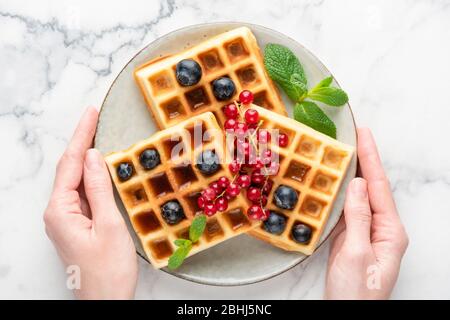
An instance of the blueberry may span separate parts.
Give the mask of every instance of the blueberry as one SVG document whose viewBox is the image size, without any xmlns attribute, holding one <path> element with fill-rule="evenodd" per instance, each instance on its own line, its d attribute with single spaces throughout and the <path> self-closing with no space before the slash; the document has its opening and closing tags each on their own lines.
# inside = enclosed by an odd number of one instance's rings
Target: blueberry
<svg viewBox="0 0 450 320">
<path fill-rule="evenodd" d="M 148 170 L 151 169 L 155 168 L 156 166 L 160 164 L 160 157 L 159 152 L 155 149 L 146 149 L 140 154 L 139 159 L 141 164 L 143 168 Z"/>
<path fill-rule="evenodd" d="M 277 234 L 277 235 L 281 234 L 284 230 L 286 226 L 286 218 L 282 215 L 276 212 L 272 211 L 271 210 L 269 216 L 265 222 L 264 220 L 264 229 L 268 232 L 272 234 Z"/>
<path fill-rule="evenodd" d="M 311 228 L 308 226 L 304 224 L 296 224 L 292 229 L 292 236 L 293 238 L 296 242 L 304 244 L 309 242 L 311 238 L 312 232 Z"/>
<path fill-rule="evenodd" d="M 177 63 L 176 68 L 176 76 L 178 83 L 182 86 L 192 86 L 198 83 L 202 76 L 202 70 L 199 64 L 195 61 L 191 59 L 184 59 Z"/>
<path fill-rule="evenodd" d="M 298 195 L 296 191 L 292 188 L 288 186 L 282 185 L 280 185 L 276 190 L 274 196 L 274 198 L 276 206 L 282 209 L 287 209 L 292 210 L 295 206 L 298 200 Z"/>
<path fill-rule="evenodd" d="M 134 170 L 133 171 L 133 167 L 131 163 L 123 162 L 124 163 L 120 163 L 117 168 L 117 174 L 119 178 L 121 181 L 125 181 L 129 179 L 132 175 Z"/>
<path fill-rule="evenodd" d="M 227 100 L 231 98 L 234 94 L 236 89 L 234 83 L 230 78 L 226 77 L 222 77 L 213 81 L 212 85 L 213 87 L 213 93 L 216 98 L 221 101 Z"/>
<path fill-rule="evenodd" d="M 161 206 L 162 216 L 166 222 L 170 225 L 174 225 L 178 223 L 185 218 L 184 211 L 179 202 L 175 200 L 172 200 L 165 203 Z"/>
<path fill-rule="evenodd" d="M 202 173 L 206 175 L 210 175 L 213 174 L 219 170 L 219 159 L 215 152 L 211 150 L 205 150 L 198 157 L 196 166 L 201 172 Z"/>
</svg>

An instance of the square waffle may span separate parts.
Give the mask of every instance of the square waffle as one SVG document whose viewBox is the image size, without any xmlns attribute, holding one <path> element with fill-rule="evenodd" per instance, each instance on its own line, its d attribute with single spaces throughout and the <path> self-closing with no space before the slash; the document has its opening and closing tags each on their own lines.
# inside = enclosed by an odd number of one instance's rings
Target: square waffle
<svg viewBox="0 0 450 320">
<path fill-rule="evenodd" d="M 260 128 L 265 128 L 269 130 L 278 129 L 280 133 L 285 133 L 289 139 L 289 144 L 285 148 L 275 145 L 271 146 L 272 152 L 279 155 L 280 170 L 277 175 L 269 177 L 274 183 L 268 198 L 267 209 L 275 211 L 286 217 L 286 227 L 282 234 L 277 235 L 267 232 L 262 225 L 248 232 L 251 235 L 286 250 L 300 252 L 309 255 L 314 252 L 324 228 L 341 184 L 345 176 L 354 151 L 354 147 L 344 144 L 292 119 L 280 115 L 260 107 L 254 105 L 250 107 L 257 110 L 262 121 Z M 279 185 L 285 185 L 293 188 L 298 193 L 298 201 L 292 210 L 281 209 L 274 204 L 274 194 Z M 312 229 L 312 235 L 310 241 L 304 244 L 294 241 L 291 234 L 292 227 L 299 223 L 305 224 Z"/>
<path fill-rule="evenodd" d="M 226 120 L 221 110 L 223 106 L 238 98 L 238 94 L 245 89 L 251 90 L 254 94 L 254 103 L 283 115 L 287 115 L 286 111 L 276 88 L 265 70 L 261 53 L 253 33 L 246 27 L 241 27 L 218 35 L 180 53 L 152 60 L 137 68 L 134 73 L 135 79 L 143 94 L 149 110 L 160 128 L 166 128 L 178 123 L 195 115 L 210 111 L 214 113 L 221 126 Z M 199 63 L 202 69 L 202 77 L 197 85 L 184 87 L 177 82 L 175 72 L 176 64 L 183 59 L 193 59 Z M 212 91 L 212 81 L 223 76 L 227 76 L 232 79 L 236 87 L 236 91 L 229 101 L 218 101 Z"/>
<path fill-rule="evenodd" d="M 223 132 L 220 128 L 214 116 L 210 111 L 191 118 L 172 127 L 158 132 L 147 139 L 137 143 L 126 150 L 109 154 L 105 157 L 112 179 L 128 213 L 131 222 L 140 240 L 148 258 L 156 269 L 167 266 L 169 257 L 177 249 L 173 242 L 179 238 L 188 239 L 189 229 L 191 221 L 196 214 L 201 212 L 197 204 L 197 199 L 200 193 L 208 184 L 222 176 L 226 176 L 231 180 L 232 176 L 223 163 L 216 173 L 206 176 L 196 167 L 195 161 L 203 150 L 214 150 L 220 159 L 224 159 Z M 189 255 L 192 255 L 240 234 L 244 233 L 257 226 L 258 222 L 250 221 L 245 214 L 247 205 L 243 197 L 239 195 L 230 202 L 227 210 L 208 218 L 205 231 L 200 239 L 193 247 Z M 186 218 L 174 225 L 166 223 L 161 213 L 161 206 L 169 200 L 177 200 L 183 209 Z M 140 163 L 139 158 L 142 151 L 149 148 L 157 150 L 160 156 L 161 163 L 151 170 L 145 170 Z M 116 173 L 119 163 L 131 163 L 134 169 L 131 178 L 125 181 L 121 181 Z M 194 127 L 202 130 L 202 134 L 209 130 L 216 133 L 199 140 L 209 140 L 194 144 Z M 176 158 L 171 156 L 174 148 L 179 148 L 184 147 L 180 157 Z"/>
</svg>

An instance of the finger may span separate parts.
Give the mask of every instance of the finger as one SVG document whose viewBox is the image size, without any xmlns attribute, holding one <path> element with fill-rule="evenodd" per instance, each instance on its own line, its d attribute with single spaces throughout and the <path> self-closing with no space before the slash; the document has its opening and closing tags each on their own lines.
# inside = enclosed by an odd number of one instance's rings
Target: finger
<svg viewBox="0 0 450 320">
<path fill-rule="evenodd" d="M 358 128 L 358 154 L 363 177 L 367 180 L 369 193 L 370 203 L 374 212 L 381 213 L 396 214 L 396 209 L 395 204 L 390 187 L 389 182 L 385 174 L 377 148 L 373 136 L 368 128 Z"/>
<path fill-rule="evenodd" d="M 346 240 L 353 244 L 370 244 L 370 234 L 372 217 L 370 207 L 367 186 L 367 182 L 361 178 L 355 178 L 350 183 L 346 195 L 344 212 L 346 228 Z"/>
<path fill-rule="evenodd" d="M 98 150 L 94 149 L 87 150 L 84 167 L 84 176 L 83 176 L 86 195 L 91 209 L 91 213 L 94 224 L 98 223 L 102 223 L 106 221 L 115 221 L 118 215 L 119 215 L 115 204 L 112 185 L 106 165 L 102 156 Z"/>
<path fill-rule="evenodd" d="M 329 265 L 333 264 L 335 256 L 339 250 L 338 250 L 342 245 L 342 243 L 345 239 L 345 221 L 344 216 L 341 216 L 338 223 L 332 232 L 330 238 L 330 249 L 329 262 L 328 260 Z"/>
<path fill-rule="evenodd" d="M 338 222 L 331 233 L 330 238 L 332 240 L 339 236 L 341 233 L 345 231 L 345 220 L 343 216 L 341 216 Z"/>
<path fill-rule="evenodd" d="M 55 190 L 75 190 L 79 185 L 81 180 L 83 169 L 83 164 L 85 153 L 90 147 L 92 145 L 92 141 L 95 134 L 98 117 L 98 111 L 93 107 L 88 107 L 88 108 L 83 115 L 78 125 L 70 142 L 59 162 L 57 168 L 54 186 Z"/>
</svg>

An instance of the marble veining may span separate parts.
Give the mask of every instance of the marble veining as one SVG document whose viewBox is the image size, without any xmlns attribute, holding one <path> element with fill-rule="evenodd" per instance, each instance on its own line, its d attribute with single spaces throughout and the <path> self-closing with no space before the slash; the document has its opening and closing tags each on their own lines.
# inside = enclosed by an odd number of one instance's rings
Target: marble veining
<svg viewBox="0 0 450 320">
<path fill-rule="evenodd" d="M 392 298 L 450 298 L 450 259 L 448 255 L 450 218 L 450 149 L 442 146 L 447 145 L 450 103 L 448 97 L 450 66 L 450 2 L 446 0 L 359 1 L 355 0 L 270 1 L 206 0 L 133 1 L 121 2 L 101 1 L 89 2 L 48 0 L 36 2 L 0 0 L 0 142 L 5 155 L 0 158 L 1 173 L 0 182 L 0 298 L 73 298 L 65 286 L 65 272 L 44 232 L 42 217 L 51 189 L 55 165 L 86 105 L 100 105 L 109 86 L 123 66 L 135 53 L 149 42 L 166 33 L 190 24 L 218 21 L 242 21 L 260 24 L 284 33 L 302 43 L 324 62 L 347 92 L 358 124 L 371 127 L 377 139 L 401 216 L 412 239 Z M 253 285 L 225 288 L 205 286 L 191 283 L 151 269 L 141 260 L 137 299 L 175 298 L 254 298 L 309 299 L 322 298 L 328 249 L 326 245 L 305 263 L 275 278 Z"/>
</svg>

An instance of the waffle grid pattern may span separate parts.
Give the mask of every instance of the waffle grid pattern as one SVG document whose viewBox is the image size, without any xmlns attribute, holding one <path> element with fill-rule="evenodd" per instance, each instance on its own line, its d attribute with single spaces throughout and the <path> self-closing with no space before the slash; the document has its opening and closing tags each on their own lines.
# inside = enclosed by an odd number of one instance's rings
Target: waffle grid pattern
<svg viewBox="0 0 450 320">
<path fill-rule="evenodd" d="M 196 201 L 200 191 L 211 182 L 216 180 L 221 176 L 227 176 L 231 181 L 232 175 L 223 167 L 211 176 L 204 176 L 197 168 L 194 161 L 203 150 L 214 150 L 221 160 L 223 157 L 223 135 L 210 135 L 209 141 L 193 146 L 192 135 L 194 126 L 202 127 L 202 132 L 214 128 L 218 133 L 222 133 L 213 114 L 208 112 L 181 123 L 169 129 L 161 131 L 123 151 L 110 154 L 105 157 L 114 183 L 129 215 L 133 227 L 136 232 L 149 259 L 155 268 L 160 268 L 167 265 L 169 257 L 176 248 L 173 241 L 179 238 L 188 238 L 188 231 L 193 217 L 201 211 L 198 207 Z M 206 229 L 199 241 L 192 248 L 190 255 L 194 254 L 253 228 L 259 224 L 246 218 L 246 202 L 240 195 L 230 202 L 228 210 L 208 218 Z M 178 200 L 187 218 L 175 225 L 168 225 L 162 217 L 160 207 L 169 200 Z M 150 170 L 146 170 L 140 165 L 139 158 L 140 153 L 147 148 L 155 148 L 160 154 L 161 164 Z M 116 171 L 118 164 L 124 162 L 132 163 L 135 172 L 129 180 L 121 182 L 117 175 Z M 180 140 L 174 142 L 170 139 L 175 136 L 180 138 L 183 143 L 185 152 L 177 159 L 171 158 L 172 148 L 178 148 Z"/>
<path fill-rule="evenodd" d="M 214 113 L 221 126 L 226 120 L 221 110 L 229 102 L 237 99 L 239 92 L 245 89 L 251 90 L 254 94 L 256 104 L 283 115 L 287 115 L 286 111 L 276 88 L 268 76 L 264 67 L 261 54 L 255 38 L 249 28 L 242 27 L 224 33 L 205 41 L 200 44 L 178 54 L 150 61 L 135 70 L 135 78 L 144 96 L 149 110 L 152 114 L 160 128 L 167 128 L 191 116 L 210 111 Z M 197 85 L 189 87 L 180 86 L 176 80 L 175 71 L 176 64 L 183 59 L 193 59 L 201 65 L 203 73 L 201 80 Z M 229 101 L 217 101 L 212 91 L 212 81 L 223 76 L 227 76 L 232 79 L 236 86 L 236 93 Z"/>
<path fill-rule="evenodd" d="M 271 146 L 272 152 L 279 154 L 280 168 L 278 175 L 270 177 L 274 183 L 268 198 L 267 208 L 282 214 L 287 218 L 286 228 L 281 235 L 276 235 L 266 232 L 262 225 L 248 232 L 253 236 L 289 251 L 298 251 L 308 255 L 312 254 L 316 247 L 327 221 L 335 199 L 352 157 L 354 151 L 352 147 L 330 138 L 292 119 L 286 118 L 253 105 L 251 108 L 257 109 L 263 122 L 260 128 L 273 129 L 278 129 L 280 133 L 286 133 L 290 139 L 287 147 Z M 275 191 L 279 185 L 289 186 L 298 192 L 298 201 L 293 210 L 279 209 L 273 201 Z M 291 228 L 298 223 L 302 223 L 311 227 L 313 231 L 311 240 L 305 245 L 294 241 L 291 235 Z"/>
</svg>

